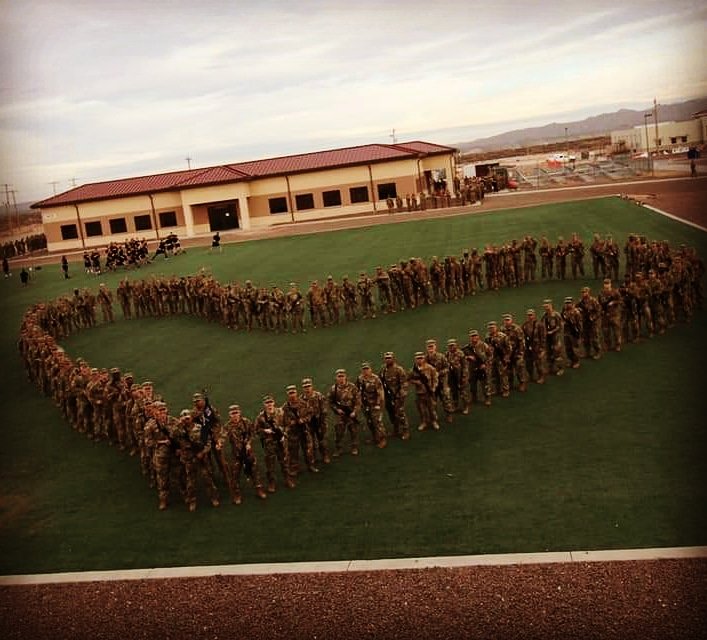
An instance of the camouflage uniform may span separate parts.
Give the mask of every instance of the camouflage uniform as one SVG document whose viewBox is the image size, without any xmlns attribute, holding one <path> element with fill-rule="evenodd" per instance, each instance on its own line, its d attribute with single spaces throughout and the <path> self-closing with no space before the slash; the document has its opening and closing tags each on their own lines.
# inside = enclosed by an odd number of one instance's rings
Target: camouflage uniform
<svg viewBox="0 0 707 640">
<path fill-rule="evenodd" d="M 211 440 L 204 441 L 202 437 L 202 427 L 193 421 L 191 410 L 185 409 L 180 413 L 180 423 L 181 429 L 179 445 L 177 452 L 184 469 L 183 490 L 186 505 L 191 512 L 195 511 L 197 502 L 197 484 L 199 474 L 203 479 L 213 507 L 218 507 L 220 503 L 218 491 L 214 481 L 210 457 L 212 444 Z"/>
<path fill-rule="evenodd" d="M 447 343 L 447 349 L 445 356 L 449 365 L 448 377 L 450 392 L 453 404 L 456 410 L 461 411 L 464 415 L 468 414 L 471 407 L 471 398 L 469 386 L 469 371 L 467 361 L 464 352 L 459 348 L 456 339 L 449 339 Z"/>
<path fill-rule="evenodd" d="M 493 349 L 493 357 L 491 363 L 490 372 L 491 384 L 496 393 L 500 392 L 504 398 L 509 396 L 510 392 L 508 374 L 508 370 L 511 359 L 511 344 L 506 334 L 498 330 L 496 321 L 492 321 L 487 324 L 488 332 L 484 341 Z"/>
<path fill-rule="evenodd" d="M 265 396 L 263 403 L 264 407 L 257 416 L 254 423 L 255 430 L 260 439 L 264 455 L 268 485 L 267 490 L 270 494 L 276 491 L 275 472 L 275 466 L 276 460 L 279 464 L 286 484 L 289 488 L 294 488 L 294 482 L 290 475 L 287 440 L 283 427 L 283 419 L 282 410 L 275 407 L 273 396 Z"/>
<path fill-rule="evenodd" d="M 348 276 L 344 276 L 342 280 L 342 294 L 344 305 L 345 316 L 348 321 L 354 321 L 357 317 L 357 289 L 355 285 L 349 281 Z"/>
<path fill-rule="evenodd" d="M 601 356 L 600 336 L 601 306 L 596 298 L 592 296 L 589 288 L 585 286 L 582 290 L 582 296 L 577 306 L 582 315 L 582 339 L 584 348 L 585 356 L 598 360 Z"/>
<path fill-rule="evenodd" d="M 314 463 L 312 435 L 309 429 L 310 417 L 307 403 L 298 397 L 296 385 L 289 385 L 287 389 L 287 400 L 281 408 L 288 449 L 288 454 L 290 477 L 294 479 L 299 474 L 300 452 L 301 447 L 308 469 L 312 472 L 319 472 Z"/>
<path fill-rule="evenodd" d="M 410 436 L 409 426 L 405 408 L 405 402 L 407 394 L 407 374 L 404 368 L 395 362 L 394 352 L 385 352 L 385 362 L 379 373 L 379 377 L 383 385 L 385 397 L 385 404 L 389 419 L 393 427 L 393 437 L 399 437 L 403 440 L 408 440 Z"/>
<path fill-rule="evenodd" d="M 479 333 L 475 330 L 469 331 L 469 341 L 462 349 L 466 359 L 469 373 L 470 395 L 473 402 L 477 402 L 479 398 L 479 390 L 480 388 L 484 403 L 487 407 L 491 405 L 491 390 L 490 377 L 488 373 L 490 370 L 493 358 L 493 351 L 491 347 L 481 340 Z"/>
<path fill-rule="evenodd" d="M 357 383 L 360 392 L 362 409 L 369 429 L 371 434 L 373 443 L 379 448 L 384 448 L 387 444 L 387 433 L 382 418 L 383 407 L 385 402 L 383 385 L 379 377 L 371 371 L 371 367 L 369 363 L 363 363 L 361 373 L 358 378 Z"/>
<path fill-rule="evenodd" d="M 426 361 L 436 369 L 438 376 L 438 384 L 434 389 L 436 398 L 441 400 L 445 414 L 447 423 L 452 423 L 454 408 L 449 383 L 449 363 L 445 355 L 437 351 L 437 345 L 435 340 L 431 339 L 426 341 Z"/>
<path fill-rule="evenodd" d="M 564 374 L 564 362 L 562 352 L 562 319 L 559 313 L 555 311 L 550 300 L 545 300 L 543 304 L 545 312 L 542 319 L 546 342 L 545 351 L 550 375 L 551 373 L 559 376 Z"/>
<path fill-rule="evenodd" d="M 519 324 L 513 322 L 513 316 L 506 313 L 503 317 L 503 326 L 504 332 L 508 338 L 510 344 L 511 350 L 508 375 L 509 375 L 509 385 L 511 388 L 515 377 L 518 381 L 518 390 L 522 392 L 526 391 L 527 387 L 527 379 L 525 337 L 523 330 Z"/>
<path fill-rule="evenodd" d="M 534 380 L 539 384 L 544 384 L 545 366 L 545 350 L 546 340 L 544 324 L 538 321 L 534 309 L 528 309 L 526 313 L 526 321 L 523 323 L 522 328 L 525 345 L 525 354 L 526 368 L 530 381 Z"/>
<path fill-rule="evenodd" d="M 439 378 L 436 368 L 427 363 L 423 352 L 416 352 L 413 367 L 408 374 L 408 379 L 414 386 L 416 390 L 416 405 L 421 422 L 417 430 L 422 431 L 429 428 L 436 430 L 440 428 L 437 417 L 436 408 L 436 398 L 435 391 L 438 386 Z"/>
<path fill-rule="evenodd" d="M 570 242 L 569 249 L 571 256 L 571 266 L 572 276 L 575 280 L 579 274 L 584 278 L 584 261 L 585 249 L 583 244 L 576 233 L 574 233 Z"/>
<path fill-rule="evenodd" d="M 266 494 L 262 485 L 258 471 L 257 460 L 253 446 L 253 440 L 255 436 L 254 424 L 242 415 L 239 405 L 229 405 L 229 419 L 225 424 L 222 430 L 220 443 L 223 448 L 226 439 L 230 444 L 231 450 L 231 462 L 230 466 L 231 472 L 232 502 L 237 505 L 241 503 L 242 499 L 240 482 L 241 472 L 245 474 L 246 478 L 251 482 L 259 498 L 266 499 Z"/>
<path fill-rule="evenodd" d="M 611 287 L 611 280 L 605 279 L 603 282 L 603 287 L 598 296 L 598 301 L 601 308 L 601 322 L 604 344 L 604 349 L 609 350 L 621 351 L 622 340 L 621 321 L 621 316 L 622 302 L 620 292 Z"/>
<path fill-rule="evenodd" d="M 326 309 L 324 293 L 318 285 L 317 281 L 313 281 L 307 295 L 309 307 L 311 324 L 315 328 L 320 326 L 324 328 L 327 324 L 326 315 Z"/>
<path fill-rule="evenodd" d="M 290 326 L 292 333 L 301 332 L 306 332 L 304 325 L 304 309 L 303 296 L 299 291 L 295 283 L 290 283 L 290 289 L 286 296 L 285 303 L 285 311 L 289 320 Z"/>
<path fill-rule="evenodd" d="M 337 416 L 337 421 L 335 425 L 335 450 L 333 456 L 338 458 L 341 454 L 344 436 L 348 430 L 350 438 L 352 455 L 358 455 L 359 439 L 359 423 L 357 414 L 361 407 L 360 393 L 355 384 L 348 382 L 345 370 L 339 369 L 336 373 L 336 380 L 330 389 L 328 396 L 329 406 Z"/>
<path fill-rule="evenodd" d="M 308 415 L 310 416 L 308 428 L 312 435 L 315 458 L 318 452 L 321 461 L 328 465 L 331 461 L 327 442 L 328 422 L 328 417 L 326 400 L 323 394 L 313 388 L 312 380 L 309 378 L 302 379 L 302 386 L 303 392 L 301 398 L 307 405 Z"/>
<path fill-rule="evenodd" d="M 582 334 L 582 316 L 580 310 L 575 307 L 571 297 L 565 297 L 563 308 L 561 315 L 563 322 L 564 345 L 567 358 L 571 367 L 577 369 L 580 365 L 580 342 Z"/>
<path fill-rule="evenodd" d="M 166 405 L 162 402 L 154 402 L 155 415 L 148 420 L 145 426 L 145 438 L 150 444 L 153 454 L 153 467 L 155 471 L 159 502 L 159 510 L 167 509 L 170 490 L 170 476 L 172 465 L 175 460 L 175 449 L 172 438 L 177 433 L 178 421 L 168 416 Z"/>
<path fill-rule="evenodd" d="M 362 314 L 364 318 L 376 318 L 372 290 L 372 283 L 365 272 L 361 272 L 356 287 L 358 298 L 360 302 Z"/>
</svg>

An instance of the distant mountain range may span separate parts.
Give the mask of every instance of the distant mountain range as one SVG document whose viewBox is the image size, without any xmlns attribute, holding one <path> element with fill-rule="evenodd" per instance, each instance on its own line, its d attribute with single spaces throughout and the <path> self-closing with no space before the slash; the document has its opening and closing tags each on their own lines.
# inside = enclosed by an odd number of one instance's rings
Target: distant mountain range
<svg viewBox="0 0 707 640">
<path fill-rule="evenodd" d="M 452 145 L 463 152 L 492 150 L 531 146 L 564 139 L 566 127 L 570 138 L 609 135 L 611 131 L 630 128 L 644 123 L 644 114 L 653 109 L 652 104 L 645 109 L 639 110 L 621 109 L 611 113 L 605 113 L 578 121 L 558 123 L 554 122 L 547 125 L 514 130 L 489 137 L 477 139 Z M 662 105 L 658 103 L 658 121 L 678 121 L 690 119 L 693 113 L 707 109 L 707 97 L 674 104 Z"/>
</svg>

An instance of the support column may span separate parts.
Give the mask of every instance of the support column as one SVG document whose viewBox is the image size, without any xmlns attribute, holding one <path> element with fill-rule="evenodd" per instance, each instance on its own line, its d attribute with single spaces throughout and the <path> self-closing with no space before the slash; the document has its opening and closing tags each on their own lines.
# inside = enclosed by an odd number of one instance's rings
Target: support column
<svg viewBox="0 0 707 640">
<path fill-rule="evenodd" d="M 249 210 L 248 198 L 247 196 L 243 196 L 238 198 L 238 202 L 239 222 L 240 228 L 244 230 L 250 230 L 251 226 Z"/>
<path fill-rule="evenodd" d="M 183 213 L 185 222 L 186 230 L 186 237 L 190 238 L 194 237 L 194 224 L 192 210 L 191 205 L 183 202 L 182 204 L 183 208 Z"/>
</svg>

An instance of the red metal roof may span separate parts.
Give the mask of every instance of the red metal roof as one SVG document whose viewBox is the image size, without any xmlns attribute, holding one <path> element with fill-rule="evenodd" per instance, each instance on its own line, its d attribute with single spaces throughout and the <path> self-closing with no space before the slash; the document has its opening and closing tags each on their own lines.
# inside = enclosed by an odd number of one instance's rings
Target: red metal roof
<svg viewBox="0 0 707 640">
<path fill-rule="evenodd" d="M 241 181 L 265 177 L 379 162 L 453 151 L 453 148 L 419 141 L 392 145 L 374 144 L 279 157 L 204 168 L 86 184 L 33 204 L 31 208 L 48 208 L 99 200 L 149 194 L 163 191 Z"/>
</svg>

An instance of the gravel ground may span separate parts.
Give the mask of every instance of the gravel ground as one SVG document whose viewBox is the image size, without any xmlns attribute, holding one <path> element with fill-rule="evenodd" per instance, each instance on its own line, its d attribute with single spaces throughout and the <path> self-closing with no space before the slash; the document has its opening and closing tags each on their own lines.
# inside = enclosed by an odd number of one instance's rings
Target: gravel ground
<svg viewBox="0 0 707 640">
<path fill-rule="evenodd" d="M 108 639 L 147 638 L 360 639 L 466 639 L 481 638 L 662 640 L 702 638 L 707 628 L 707 604 L 704 599 L 707 571 L 707 560 L 664 560 L 656 561 L 530 565 L 327 574 L 299 574 L 130 581 L 0 588 L 0 636 L 5 639 L 103 638 Z"/>
<path fill-rule="evenodd" d="M 707 638 L 707 560 L 665 560 L 657 561 L 534 565 L 323 574 L 224 577 L 0 587 L 0 638 L 11 639 L 242 638 L 338 639 L 466 639 L 483 638 L 652 640 Z M 707 226 L 706 178 L 681 181 L 668 181 L 492 196 L 475 212 L 600 196 L 620 192 L 703 226 Z M 260 232 L 247 237 L 282 235 L 376 224 L 378 219 L 329 221 L 313 224 L 284 225 L 273 232 Z M 426 212 L 425 218 L 460 214 L 460 209 Z M 392 221 L 389 216 L 380 215 L 380 223 Z M 403 213 L 393 221 L 411 218 Z"/>
</svg>

